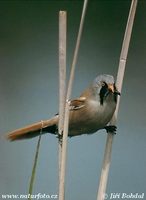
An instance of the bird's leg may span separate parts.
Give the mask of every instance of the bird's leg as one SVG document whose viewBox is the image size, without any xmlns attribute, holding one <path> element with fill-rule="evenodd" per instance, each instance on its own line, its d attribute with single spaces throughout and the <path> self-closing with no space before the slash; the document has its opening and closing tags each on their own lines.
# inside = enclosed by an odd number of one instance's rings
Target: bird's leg
<svg viewBox="0 0 146 200">
<path fill-rule="evenodd" d="M 106 133 L 116 134 L 117 127 L 114 125 L 107 125 L 109 126 L 105 126 L 104 129 L 108 132 Z"/>
<path fill-rule="evenodd" d="M 60 135 L 58 131 L 57 132 L 57 136 L 56 136 L 59 140 L 60 144 L 62 144 L 63 134 L 63 130 Z"/>
</svg>

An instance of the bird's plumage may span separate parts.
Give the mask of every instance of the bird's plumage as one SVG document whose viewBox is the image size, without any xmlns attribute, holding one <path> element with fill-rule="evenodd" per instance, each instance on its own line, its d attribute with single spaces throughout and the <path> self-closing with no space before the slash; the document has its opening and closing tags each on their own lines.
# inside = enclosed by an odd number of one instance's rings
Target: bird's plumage
<svg viewBox="0 0 146 200">
<path fill-rule="evenodd" d="M 99 77 L 98 75 L 87 89 L 83 91 L 80 97 L 71 101 L 70 102 L 69 125 L 69 134 L 68 134 L 70 137 L 79 135 L 84 134 L 91 134 L 95 132 L 100 129 L 103 129 L 108 123 L 111 119 L 114 113 L 116 106 L 118 92 L 115 85 L 113 76 L 109 75 L 100 75 Z M 50 133 L 57 134 L 59 117 L 60 116 L 56 115 L 52 119 L 36 123 L 14 131 L 8 134 L 8 139 L 10 140 L 14 140 L 34 137 L 38 135 L 39 135 L 41 127 L 44 134 L 45 133 Z"/>
</svg>

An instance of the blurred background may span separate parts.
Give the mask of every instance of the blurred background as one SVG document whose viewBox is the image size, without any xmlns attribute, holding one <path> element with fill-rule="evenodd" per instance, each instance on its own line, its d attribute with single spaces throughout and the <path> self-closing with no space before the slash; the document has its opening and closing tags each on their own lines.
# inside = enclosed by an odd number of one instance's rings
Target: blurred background
<svg viewBox="0 0 146 200">
<path fill-rule="evenodd" d="M 0 194 L 28 194 L 28 189 L 36 145 L 38 138 L 14 142 L 7 141 L 2 137 L 5 133 L 24 126 L 44 119 L 48 119 L 58 112 L 58 33 L 58 12 L 61 10 L 66 10 L 68 14 L 67 57 L 68 76 L 70 69 L 81 15 L 83 0 L 73 0 L 63 1 L 47 0 L 45 1 L 0 1 L 0 115 L 0 132 L 1 136 L 0 143 Z M 112 159 L 107 190 L 107 194 L 114 193 L 144 193 L 146 190 L 146 158 L 145 154 L 146 150 L 146 77 L 146 25 L 145 21 L 146 17 L 146 0 L 140 0 L 137 9 L 127 62 L 118 120 L 118 129 L 117 134 L 114 139 Z M 88 5 L 77 65 L 72 96 L 73 98 L 77 97 L 80 93 L 97 75 L 105 73 L 114 75 L 116 78 L 122 42 L 131 1 L 129 0 L 109 0 L 90 0 Z M 106 133 L 104 130 L 90 136 L 85 135 L 68 139 L 66 182 L 66 199 L 70 200 L 79 199 L 77 200 L 95 199 L 99 180 L 106 138 Z M 58 194 L 58 141 L 53 135 L 45 134 L 42 138 L 34 189 L 33 193 Z"/>
</svg>

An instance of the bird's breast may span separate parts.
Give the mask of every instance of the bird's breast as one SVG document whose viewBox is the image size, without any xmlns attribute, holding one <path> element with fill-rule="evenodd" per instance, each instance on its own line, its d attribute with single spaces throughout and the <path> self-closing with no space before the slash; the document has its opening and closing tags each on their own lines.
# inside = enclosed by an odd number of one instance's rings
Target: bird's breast
<svg viewBox="0 0 146 200">
<path fill-rule="evenodd" d="M 102 128 L 109 122 L 112 117 L 116 107 L 116 103 L 113 101 L 105 101 L 101 106 L 100 102 L 94 101 L 96 100 L 91 100 L 89 103 L 89 109 L 91 112 L 90 116 L 93 120 L 95 124 L 101 128 Z"/>
<path fill-rule="evenodd" d="M 109 122 L 112 117 L 115 110 L 116 104 L 114 101 L 105 101 L 102 106 L 99 101 L 90 99 L 86 102 L 84 107 L 80 109 L 75 111 L 71 111 L 70 114 L 69 131 L 69 135 L 71 136 L 83 134 L 88 134 L 93 133 L 100 129 L 104 128 L 108 122 Z"/>
</svg>

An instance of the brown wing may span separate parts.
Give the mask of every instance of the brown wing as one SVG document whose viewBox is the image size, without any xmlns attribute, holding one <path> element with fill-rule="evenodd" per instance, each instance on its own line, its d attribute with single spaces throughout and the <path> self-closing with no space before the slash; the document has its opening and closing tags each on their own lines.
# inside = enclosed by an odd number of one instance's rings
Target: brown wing
<svg viewBox="0 0 146 200">
<path fill-rule="evenodd" d="M 70 101 L 70 110 L 77 110 L 83 108 L 85 105 L 86 98 L 84 97 L 80 97 L 76 99 Z"/>
</svg>

